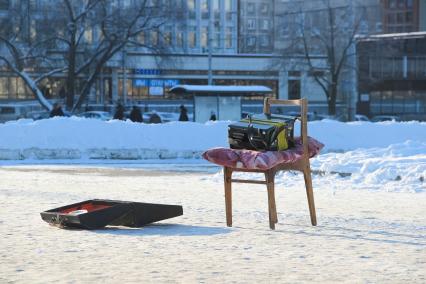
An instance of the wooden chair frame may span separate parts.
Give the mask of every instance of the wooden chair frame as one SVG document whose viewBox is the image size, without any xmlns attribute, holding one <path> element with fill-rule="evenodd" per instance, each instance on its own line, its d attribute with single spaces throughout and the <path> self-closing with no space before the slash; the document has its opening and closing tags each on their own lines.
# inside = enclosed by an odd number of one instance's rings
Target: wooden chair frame
<svg viewBox="0 0 426 284">
<path fill-rule="evenodd" d="M 226 208 L 226 220 L 228 228 L 232 226 L 232 182 L 239 183 L 264 184 L 267 186 L 269 219 L 270 228 L 275 230 L 275 225 L 278 221 L 275 198 L 275 176 L 277 172 L 284 170 L 293 170 L 303 172 L 307 196 L 311 222 L 314 227 L 317 224 L 311 175 L 308 146 L 307 125 L 307 99 L 291 100 L 282 100 L 265 98 L 264 103 L 264 114 L 271 114 L 271 105 L 301 106 L 301 136 L 303 148 L 303 155 L 301 159 L 295 163 L 285 164 L 280 164 L 270 169 L 266 170 L 235 169 L 237 168 L 224 167 L 225 206 Z M 232 177 L 233 172 L 253 172 L 264 173 L 265 177 L 265 181 L 252 180 L 234 179 Z"/>
</svg>

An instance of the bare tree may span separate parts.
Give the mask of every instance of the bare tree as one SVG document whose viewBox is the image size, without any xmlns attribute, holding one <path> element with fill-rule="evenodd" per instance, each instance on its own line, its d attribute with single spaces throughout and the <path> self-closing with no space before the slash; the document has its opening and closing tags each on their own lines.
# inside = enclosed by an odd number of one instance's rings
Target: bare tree
<svg viewBox="0 0 426 284">
<path fill-rule="evenodd" d="M 45 28 L 36 32 L 40 41 L 33 43 L 29 41 L 24 44 L 18 43 L 15 35 L 1 35 L 0 40 L 3 49 L 8 51 L 7 56 L 1 55 L 0 59 L 4 61 L 12 71 L 24 80 L 26 84 L 34 93 L 43 106 L 48 109 L 52 107 L 48 100 L 44 97 L 38 85 L 41 80 L 57 73 L 65 74 L 66 79 L 65 88 L 67 109 L 73 112 L 80 107 L 86 99 L 98 76 L 107 63 L 125 47 L 135 47 L 142 48 L 147 52 L 161 54 L 168 48 L 164 41 L 167 35 L 163 33 L 161 27 L 167 23 L 178 20 L 173 15 L 178 15 L 177 11 L 171 12 L 173 8 L 170 4 L 165 6 L 158 1 L 153 2 L 146 0 L 136 1 L 104 0 L 62 0 L 62 1 L 49 2 L 49 17 L 45 17 L 48 22 L 47 27 L 54 27 L 54 29 Z M 32 78 L 26 70 L 36 66 L 41 66 L 48 71 L 38 78 Z M 140 34 L 155 32 L 157 41 L 139 41 Z M 35 64 L 35 59 L 43 61 L 42 65 Z M 15 23 L 10 22 L 10 26 L 15 30 Z"/>
<path fill-rule="evenodd" d="M 58 73 L 65 71 L 67 67 L 59 66 L 55 66 L 55 62 L 49 59 L 47 55 L 47 51 L 49 40 L 39 38 L 30 40 L 31 36 L 27 30 L 26 32 L 24 17 L 19 9 L 10 11 L 10 16 L 2 19 L 0 23 L 0 65 L 3 61 L 11 72 L 15 74 L 23 80 L 25 84 L 31 91 L 43 107 L 48 110 L 52 110 L 52 105 L 45 97 L 40 88 L 40 83 L 45 79 Z M 44 71 L 39 72 L 38 76 L 33 75 L 28 71 L 36 66 L 41 66 Z"/>
<path fill-rule="evenodd" d="M 332 3 L 328 0 L 316 1 L 316 7 L 312 7 L 308 8 L 303 6 L 293 7 L 293 11 L 281 16 L 291 18 L 288 43 L 283 52 L 287 57 L 298 56 L 303 57 L 303 64 L 308 72 L 323 91 L 327 99 L 328 107 L 328 111 L 330 115 L 336 115 L 336 104 L 339 88 L 344 70 L 348 68 L 355 68 L 355 66 L 351 66 L 350 61 L 355 55 L 353 48 L 355 44 L 357 34 L 361 31 L 362 25 L 366 24 L 366 10 L 358 7 L 356 14 L 352 7 L 352 3 L 345 1 L 346 3 L 336 6 L 336 2 Z"/>
<path fill-rule="evenodd" d="M 94 0 L 88 1 L 63 0 L 62 4 L 65 12 L 60 22 L 62 26 L 62 35 L 57 36 L 58 44 L 65 45 L 64 61 L 67 66 L 66 91 L 66 107 L 73 111 L 79 108 L 86 99 L 96 79 L 109 60 L 125 47 L 133 47 L 144 48 L 152 53 L 163 53 L 166 47 L 161 40 L 163 34 L 161 28 L 165 23 L 174 21 L 173 16 L 170 12 L 171 6 L 160 6 L 151 4 L 151 1 L 136 1 L 127 6 L 120 5 L 121 1 Z M 157 42 L 146 42 L 138 40 L 139 35 L 156 32 L 158 37 Z M 75 84 L 80 77 L 84 78 L 82 84 Z"/>
</svg>

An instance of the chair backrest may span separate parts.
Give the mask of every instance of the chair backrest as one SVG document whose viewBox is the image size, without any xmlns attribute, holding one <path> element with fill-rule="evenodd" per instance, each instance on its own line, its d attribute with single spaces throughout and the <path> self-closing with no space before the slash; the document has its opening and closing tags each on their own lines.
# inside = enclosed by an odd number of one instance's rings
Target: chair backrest
<svg viewBox="0 0 426 284">
<path fill-rule="evenodd" d="M 304 154 L 305 158 L 309 159 L 308 145 L 307 118 L 308 102 L 306 98 L 304 98 L 296 100 L 283 100 L 277 99 L 265 98 L 264 103 L 264 110 L 263 110 L 265 114 L 270 114 L 271 112 L 271 105 L 277 105 L 296 106 L 300 106 L 301 132 L 302 143 L 304 151 Z"/>
</svg>

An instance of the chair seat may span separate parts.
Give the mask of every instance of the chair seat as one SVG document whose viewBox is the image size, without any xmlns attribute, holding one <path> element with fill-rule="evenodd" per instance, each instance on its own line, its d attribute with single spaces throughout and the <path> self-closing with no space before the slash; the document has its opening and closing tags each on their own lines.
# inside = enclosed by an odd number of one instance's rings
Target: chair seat
<svg viewBox="0 0 426 284">
<path fill-rule="evenodd" d="M 202 154 L 203 158 L 215 164 L 236 169 L 261 170 L 267 170 L 284 163 L 289 164 L 294 163 L 303 158 L 303 146 L 300 136 L 295 139 L 295 146 L 284 151 L 267 151 L 263 152 L 251 150 L 234 149 L 224 148 L 213 148 L 206 151 Z M 311 158 L 318 154 L 325 145 L 311 137 L 308 137 L 308 141 L 309 157 Z"/>
</svg>

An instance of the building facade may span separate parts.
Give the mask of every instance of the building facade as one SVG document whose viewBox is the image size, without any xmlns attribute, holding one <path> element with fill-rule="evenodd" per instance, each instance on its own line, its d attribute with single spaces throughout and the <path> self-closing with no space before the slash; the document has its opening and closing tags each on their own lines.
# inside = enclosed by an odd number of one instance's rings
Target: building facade
<svg viewBox="0 0 426 284">
<path fill-rule="evenodd" d="M 426 32 L 414 32 L 416 33 L 395 34 L 370 36 L 359 40 L 357 47 L 359 74 L 359 102 L 358 107 L 360 112 L 371 116 L 383 114 L 395 114 L 400 116 L 404 119 L 426 119 Z"/>
<path fill-rule="evenodd" d="M 99 75 L 89 97 L 89 104 L 110 105 L 120 100 L 127 104 L 150 102 L 171 102 L 177 98 L 168 94 L 168 89 L 175 84 L 207 84 L 210 71 L 213 77 L 213 85 L 265 85 L 273 90 L 273 96 L 281 99 L 307 97 L 320 112 L 326 112 L 326 97 L 312 76 L 312 71 L 304 67 L 302 55 L 296 55 L 289 58 L 283 52 L 289 43 L 290 34 L 295 31 L 294 21 L 302 20 L 319 32 L 323 29 L 321 19 L 323 1 L 253 0 L 149 0 L 148 5 L 165 5 L 180 13 L 178 22 L 166 22 L 159 30 L 145 31 L 137 39 L 140 43 L 155 44 L 160 43 L 168 47 L 162 54 L 154 54 L 143 48 L 127 47 L 120 51 L 108 62 Z M 54 19 L 57 14 L 50 0 L 0 0 L 0 17 L 10 17 L 15 10 L 24 15 L 26 28 L 24 37 L 31 40 L 47 28 L 45 18 Z M 30 100 L 35 98 L 22 81 L 3 66 L 0 70 L 0 101 Z M 360 13 L 368 8 L 369 12 L 364 25 L 368 27 L 365 33 L 380 33 L 382 28 L 380 24 L 381 14 L 376 5 L 381 0 L 369 0 L 354 8 Z M 62 99 L 61 90 L 64 84 L 64 74 L 56 74 L 43 81 L 43 90 L 48 98 Z M 349 87 L 348 73 L 340 89 L 338 103 L 343 113 L 347 107 Z M 84 37 L 89 44 L 94 43 L 99 36 L 99 30 L 88 27 Z M 311 58 L 317 66 L 325 65 L 324 55 L 319 53 Z M 132 6 L 135 0 L 116 0 L 114 5 Z M 305 15 L 297 15 L 297 3 L 304 3 Z M 333 5 L 348 6 L 348 0 L 333 0 Z"/>
<path fill-rule="evenodd" d="M 383 29 L 385 33 L 398 33 L 411 32 L 424 31 L 426 27 L 425 21 L 426 21 L 426 0 L 382 0 L 381 3 L 383 11 Z"/>
</svg>

